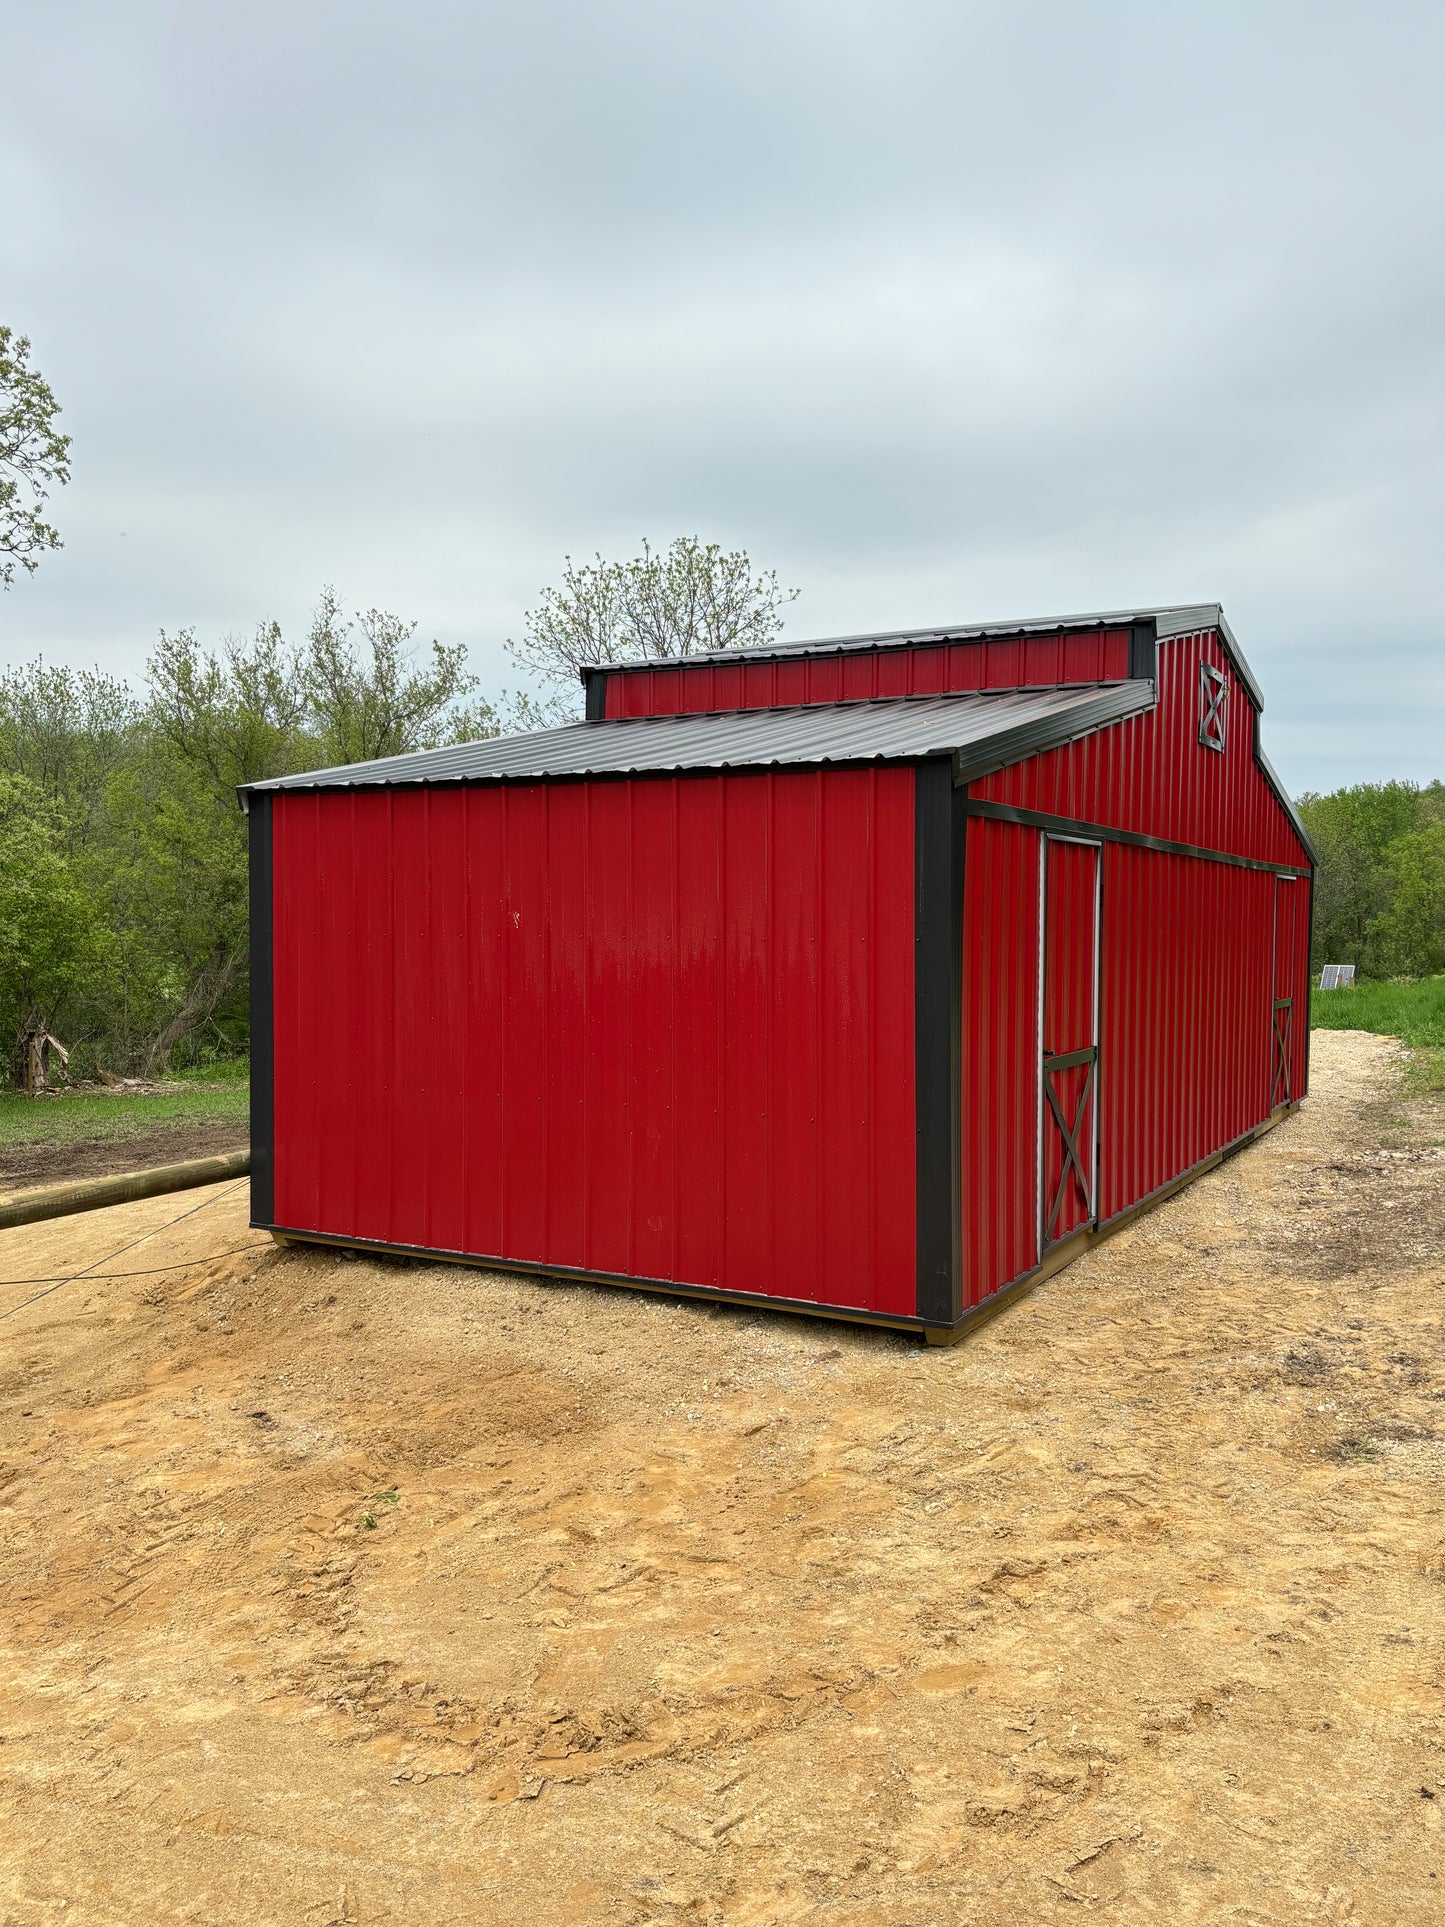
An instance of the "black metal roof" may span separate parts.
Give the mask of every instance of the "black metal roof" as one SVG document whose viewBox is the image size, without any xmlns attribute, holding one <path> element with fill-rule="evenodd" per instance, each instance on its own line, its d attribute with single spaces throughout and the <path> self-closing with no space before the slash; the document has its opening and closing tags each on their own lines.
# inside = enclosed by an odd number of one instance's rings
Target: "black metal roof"
<svg viewBox="0 0 1445 1927">
<path fill-rule="evenodd" d="M 1145 680 L 987 693 L 967 693 L 581 723 L 305 773 L 243 786 L 245 792 L 419 785 L 905 760 L 951 755 L 960 783 L 1153 706 L 1155 686 Z"/>
<path fill-rule="evenodd" d="M 1152 621 L 1159 640 L 1208 629 L 1216 630 L 1256 708 L 1263 709 L 1263 695 L 1217 602 L 1207 602 L 1067 615 L 936 626 L 924 629 L 777 642 L 767 647 L 691 653 L 685 660 L 689 664 L 786 659 L 800 655 L 823 655 L 907 645 L 922 645 L 1121 628 Z M 584 682 L 593 675 L 672 666 L 678 658 L 656 658 L 590 665 L 581 671 Z"/>
</svg>

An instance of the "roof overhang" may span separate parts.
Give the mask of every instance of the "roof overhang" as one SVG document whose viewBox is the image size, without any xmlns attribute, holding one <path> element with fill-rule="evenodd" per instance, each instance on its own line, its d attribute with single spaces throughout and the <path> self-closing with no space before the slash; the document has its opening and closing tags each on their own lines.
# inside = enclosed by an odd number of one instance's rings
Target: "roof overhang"
<svg viewBox="0 0 1445 1927">
<path fill-rule="evenodd" d="M 245 786 L 240 795 L 268 792 L 346 790 L 915 761 L 948 755 L 960 784 L 1151 708 L 1157 699 L 1153 682 L 1138 681 L 900 698 L 583 723 L 278 778 Z"/>
</svg>

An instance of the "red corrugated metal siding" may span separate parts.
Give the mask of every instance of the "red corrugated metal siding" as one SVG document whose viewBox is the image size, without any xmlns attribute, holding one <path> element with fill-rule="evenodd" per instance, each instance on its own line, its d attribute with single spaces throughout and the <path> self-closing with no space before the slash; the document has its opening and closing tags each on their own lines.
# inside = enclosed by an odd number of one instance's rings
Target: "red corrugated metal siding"
<svg viewBox="0 0 1445 1927">
<path fill-rule="evenodd" d="M 1275 998 L 1289 998 L 1292 1004 L 1291 1019 L 1286 1029 L 1288 1069 L 1287 1088 L 1282 1075 L 1272 1087 L 1272 1097 L 1277 1102 L 1295 1098 L 1303 1092 L 1307 1061 L 1307 1046 L 1309 979 L 1309 910 L 1308 883 L 1279 877 L 1275 888 L 1273 946 L 1273 993 Z"/>
<path fill-rule="evenodd" d="M 1039 835 L 1034 831 L 1003 822 L 971 819 L 966 830 L 962 975 L 961 1107 L 963 1304 L 966 1310 L 1037 1263 L 1038 1255 L 1037 1190 L 1038 1080 Z"/>
<path fill-rule="evenodd" d="M 1166 641 L 1159 647 L 1160 689 L 1158 706 L 1148 713 L 1014 765 L 971 785 L 971 796 L 1115 827 L 1286 866 L 1306 866 L 1308 857 L 1253 757 L 1254 711 L 1213 631 Z M 1226 746 L 1222 754 L 1199 745 L 1199 661 L 1206 660 L 1228 678 Z"/>
<path fill-rule="evenodd" d="M 1099 1053 L 1099 1215 L 1105 1222 L 1268 1119 L 1271 1106 L 1275 875 L 1106 841 L 1102 849 Z M 1042 832 L 973 818 L 967 830 L 963 996 L 963 1251 L 966 1306 L 1031 1269 L 1039 1260 L 1036 1143 L 1040 1097 L 1040 1045 L 1037 1033 L 1039 850 Z M 1299 933 L 1288 972 L 1306 1011 L 1308 955 Z M 1302 1091 L 1305 1033 L 1301 1022 L 1294 1037 L 1296 1092 Z"/>
<path fill-rule="evenodd" d="M 726 664 L 664 665 L 607 676 L 604 713 L 608 719 L 991 689 L 1124 679 L 1128 673 L 1128 631 L 1116 630 L 912 646 L 898 645 L 813 657 Z"/>
<path fill-rule="evenodd" d="M 1100 1216 L 1107 1221 L 1262 1122 L 1270 1115 L 1270 958 L 1273 876 L 1269 873 L 1109 843 L 1104 849 L 1100 1053 Z"/>
<path fill-rule="evenodd" d="M 276 1223 L 295 1229 L 911 1315 L 915 1307 L 913 770 L 889 768 L 415 791 L 279 794 L 273 803 Z"/>
<path fill-rule="evenodd" d="M 1050 837 L 1044 840 L 1043 1053 L 1052 1058 L 1091 1049 L 1096 1040 L 1099 920 L 1099 851 L 1097 846 Z M 1097 1085 L 1094 1064 L 1047 1067 L 1047 1078 L 1083 1166 L 1082 1178 L 1068 1152 L 1059 1122 L 1046 1100 L 1042 1108 L 1043 1181 L 1041 1199 L 1045 1243 L 1058 1242 L 1090 1222 L 1094 1180 Z"/>
</svg>

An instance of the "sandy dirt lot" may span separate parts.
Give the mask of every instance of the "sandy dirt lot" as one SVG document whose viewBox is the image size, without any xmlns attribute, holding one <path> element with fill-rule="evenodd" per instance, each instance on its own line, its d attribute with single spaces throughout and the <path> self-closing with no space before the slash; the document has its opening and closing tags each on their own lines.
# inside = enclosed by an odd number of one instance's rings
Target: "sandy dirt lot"
<svg viewBox="0 0 1445 1927">
<path fill-rule="evenodd" d="M 1445 1395 L 1441 1117 L 1407 1101 L 1393 1045 L 1345 1034 L 1316 1036 L 1316 1093 L 1302 1114 L 950 1352 L 840 1326 L 441 1268 L 248 1249 L 244 1188 L 151 1201 L 0 1237 L 0 1278 L 47 1276 L 151 1234 L 107 1269 L 183 1268 L 67 1287 L 0 1324 L 0 1922 L 37 1923 L 628 1923 L 949 1927 L 954 1923 L 1440 1923 L 1445 1910 Z"/>
</svg>

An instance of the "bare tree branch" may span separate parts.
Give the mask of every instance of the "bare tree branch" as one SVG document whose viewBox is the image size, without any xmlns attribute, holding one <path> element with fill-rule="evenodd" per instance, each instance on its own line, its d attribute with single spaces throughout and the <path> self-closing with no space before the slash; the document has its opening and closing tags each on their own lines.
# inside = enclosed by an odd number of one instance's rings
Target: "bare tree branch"
<svg viewBox="0 0 1445 1927">
<path fill-rule="evenodd" d="M 799 593 L 780 589 L 775 571 L 756 574 L 745 551 L 729 552 L 693 537 L 679 537 L 660 553 L 644 540 L 641 555 L 628 562 L 608 562 L 598 554 L 593 563 L 577 565 L 567 556 L 560 586 L 543 590 L 536 607 L 527 613 L 522 639 L 505 645 L 517 669 L 551 693 L 540 702 L 523 698 L 528 720 L 541 716 L 551 720 L 577 713 L 577 682 L 582 668 L 618 661 L 678 658 L 705 651 L 765 646 L 784 628 L 784 611 Z"/>
</svg>

